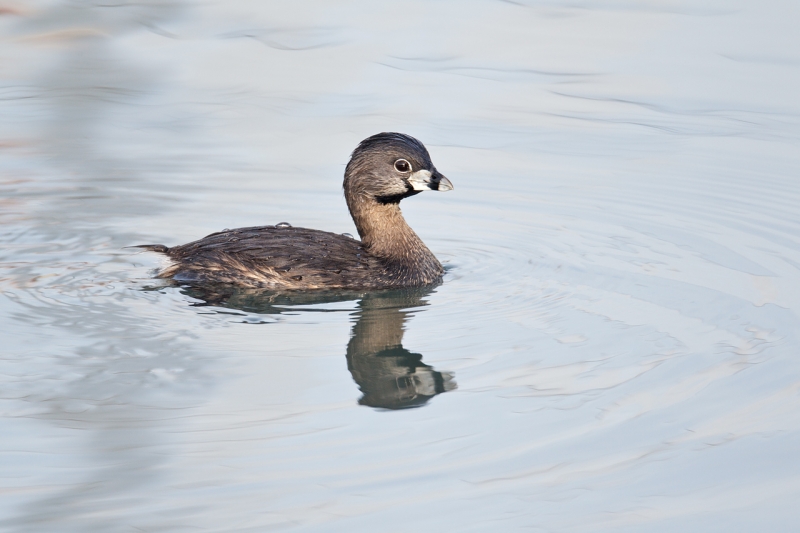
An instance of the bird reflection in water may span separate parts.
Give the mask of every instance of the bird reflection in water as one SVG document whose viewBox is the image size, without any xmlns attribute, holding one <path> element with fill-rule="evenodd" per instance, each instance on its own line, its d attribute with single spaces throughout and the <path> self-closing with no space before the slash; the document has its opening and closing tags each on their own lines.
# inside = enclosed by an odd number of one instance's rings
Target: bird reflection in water
<svg viewBox="0 0 800 533">
<path fill-rule="evenodd" d="M 363 293 L 341 292 L 303 293 L 274 293 L 251 289 L 221 288 L 184 288 L 183 293 L 203 301 L 198 306 L 218 306 L 261 314 L 278 314 L 302 310 L 298 306 L 359 300 L 351 336 L 346 352 L 348 369 L 363 394 L 358 403 L 371 407 L 394 410 L 423 406 L 435 395 L 457 388 L 452 373 L 439 371 L 422 362 L 422 355 L 403 348 L 402 340 L 406 324 L 416 308 L 427 305 L 425 298 L 432 292 L 432 288 L 415 288 Z"/>
</svg>

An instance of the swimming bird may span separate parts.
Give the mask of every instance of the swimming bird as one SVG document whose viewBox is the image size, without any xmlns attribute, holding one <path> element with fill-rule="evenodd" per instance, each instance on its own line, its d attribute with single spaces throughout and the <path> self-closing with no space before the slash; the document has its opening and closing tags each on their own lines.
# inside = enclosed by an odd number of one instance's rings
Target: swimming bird
<svg viewBox="0 0 800 533">
<path fill-rule="evenodd" d="M 439 282 L 444 274 L 442 265 L 403 218 L 399 205 L 402 200 L 426 190 L 445 191 L 454 189 L 452 183 L 436 169 L 425 146 L 419 140 L 404 134 L 383 132 L 363 140 L 352 153 L 345 170 L 343 186 L 345 199 L 361 240 L 346 235 L 291 226 L 285 223 L 220 231 L 190 243 L 169 248 L 160 244 L 138 247 L 165 254 L 172 263 L 156 275 L 187 284 L 229 284 L 242 287 L 284 290 L 325 289 L 374 289 L 424 286 Z"/>
</svg>

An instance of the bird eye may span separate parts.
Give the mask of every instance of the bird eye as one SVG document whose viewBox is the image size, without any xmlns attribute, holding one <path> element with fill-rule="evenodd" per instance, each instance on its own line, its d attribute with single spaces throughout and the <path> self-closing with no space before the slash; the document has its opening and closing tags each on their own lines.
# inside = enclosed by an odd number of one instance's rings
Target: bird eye
<svg viewBox="0 0 800 533">
<path fill-rule="evenodd" d="M 407 160 L 403 159 L 398 159 L 394 164 L 395 169 L 400 172 L 407 172 L 411 170 L 411 166 L 409 162 Z"/>
</svg>

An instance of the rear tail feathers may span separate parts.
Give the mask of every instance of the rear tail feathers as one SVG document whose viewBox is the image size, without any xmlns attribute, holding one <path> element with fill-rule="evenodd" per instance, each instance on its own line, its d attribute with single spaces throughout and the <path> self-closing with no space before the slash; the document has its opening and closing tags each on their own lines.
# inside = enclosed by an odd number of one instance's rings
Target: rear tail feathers
<svg viewBox="0 0 800 533">
<path fill-rule="evenodd" d="M 150 244 L 146 245 L 142 245 L 130 246 L 124 248 L 139 248 L 148 251 L 152 251 L 160 253 L 168 253 L 169 248 L 164 245 L 160 244 Z"/>
</svg>

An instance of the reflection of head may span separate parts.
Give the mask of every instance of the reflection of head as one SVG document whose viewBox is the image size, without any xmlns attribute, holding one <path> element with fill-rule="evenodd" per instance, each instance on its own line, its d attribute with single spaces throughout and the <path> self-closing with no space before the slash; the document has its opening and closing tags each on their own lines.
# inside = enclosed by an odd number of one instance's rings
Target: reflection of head
<svg viewBox="0 0 800 533">
<path fill-rule="evenodd" d="M 201 305 L 214 305 L 264 314 L 277 314 L 296 310 L 298 306 L 360 299 L 346 353 L 348 368 L 363 394 L 359 404 L 386 409 L 400 409 L 423 406 L 433 396 L 457 388 L 451 373 L 437 371 L 422 362 L 422 355 L 407 351 L 402 345 L 404 326 L 412 309 L 427 305 L 424 298 L 434 290 L 430 287 L 361 293 L 332 291 L 279 293 L 255 289 L 238 289 L 221 285 L 222 287 L 184 288 L 186 294 L 204 301 Z"/>
<path fill-rule="evenodd" d="M 363 393 L 359 403 L 366 406 L 390 409 L 400 409 L 422 406 L 433 396 L 456 388 L 451 373 L 437 371 L 422 362 L 422 355 L 410 352 L 399 345 L 393 347 L 389 347 L 374 353 L 353 353 L 348 349 L 348 368 Z"/>
<path fill-rule="evenodd" d="M 433 290 L 429 288 L 370 293 L 364 296 L 359 305 L 361 310 L 356 313 L 357 319 L 353 327 L 353 333 L 347 349 L 348 368 L 363 394 L 359 404 L 388 409 L 400 409 L 421 406 L 437 394 L 454 389 L 456 385 L 450 373 L 437 371 L 422 362 L 422 356 L 408 351 L 401 344 L 405 323 L 410 312 L 404 309 L 427 305 L 422 298 Z"/>
</svg>

